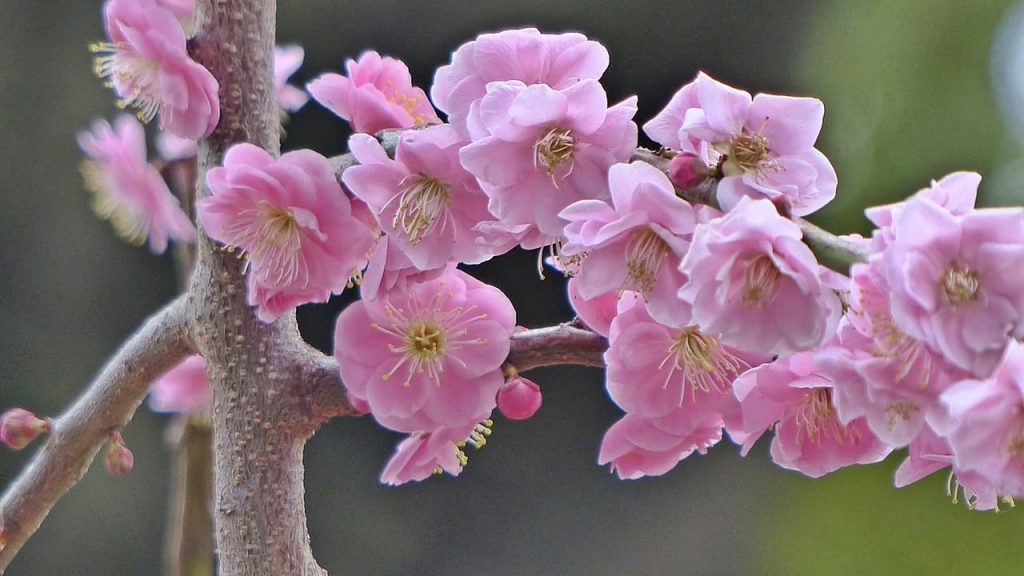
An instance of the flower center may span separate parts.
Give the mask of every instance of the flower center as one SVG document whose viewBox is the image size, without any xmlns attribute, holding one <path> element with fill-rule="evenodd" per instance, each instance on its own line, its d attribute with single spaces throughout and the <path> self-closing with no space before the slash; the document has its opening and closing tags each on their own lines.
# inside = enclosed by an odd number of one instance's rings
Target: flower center
<svg viewBox="0 0 1024 576">
<path fill-rule="evenodd" d="M 729 141 L 729 159 L 745 171 L 755 172 L 764 167 L 768 162 L 769 151 L 767 138 L 759 134 L 751 134 L 744 132 Z"/>
<path fill-rule="evenodd" d="M 634 233 L 626 248 L 626 259 L 627 275 L 619 291 L 619 296 L 626 290 L 634 289 L 643 292 L 650 291 L 653 287 L 665 255 L 669 253 L 671 247 L 650 228 L 643 228 Z"/>
<path fill-rule="evenodd" d="M 779 281 L 781 274 L 770 257 L 762 254 L 756 257 L 748 263 L 744 271 L 744 280 L 741 299 L 744 306 L 757 309 L 761 309 L 773 302 L 778 293 Z"/>
<path fill-rule="evenodd" d="M 948 302 L 954 307 L 971 303 L 976 299 L 979 288 L 979 281 L 976 273 L 968 267 L 953 263 L 946 271 L 942 280 L 942 290 Z"/>
<path fill-rule="evenodd" d="M 81 169 L 86 188 L 93 193 L 92 209 L 100 218 L 109 220 L 118 236 L 134 245 L 140 245 L 145 242 L 149 232 L 149 220 L 133 205 L 127 202 L 118 200 L 112 193 L 104 165 L 96 161 L 85 160 Z"/>
<path fill-rule="evenodd" d="M 681 387 L 678 405 L 682 406 L 689 391 L 691 403 L 696 403 L 698 392 L 705 393 L 715 392 L 723 394 L 728 392 L 732 382 L 738 375 L 750 368 L 748 363 L 726 350 L 716 338 L 703 334 L 696 324 L 682 329 L 669 348 L 667 355 L 658 368 L 663 370 L 669 362 L 673 362 L 663 385 L 663 390 L 668 387 L 673 376 L 678 370 L 681 374 Z"/>
<path fill-rule="evenodd" d="M 443 228 L 447 221 L 450 196 L 450 189 L 448 185 L 434 178 L 419 175 L 411 178 L 411 182 L 402 189 L 398 208 L 392 220 L 392 226 L 405 234 L 410 244 L 415 245 L 432 232 L 440 221 Z"/>
<path fill-rule="evenodd" d="M 571 159 L 574 151 L 576 140 L 570 129 L 563 129 L 553 126 L 534 146 L 534 166 L 541 165 L 549 175 L 553 176 L 556 169 L 564 163 L 569 160 L 571 172 Z"/>
<path fill-rule="evenodd" d="M 97 54 L 94 63 L 94 72 L 97 76 L 106 80 L 106 85 L 114 89 L 121 98 L 116 103 L 121 108 L 132 107 L 136 108 L 138 118 L 143 122 L 148 122 L 156 116 L 160 106 L 154 87 L 159 84 L 159 64 L 155 59 L 142 57 L 122 43 L 98 42 L 90 45 L 90 51 Z"/>
<path fill-rule="evenodd" d="M 814 388 L 806 393 L 803 403 L 795 417 L 795 421 L 798 428 L 798 440 L 802 435 L 807 441 L 819 444 L 821 435 L 841 445 L 849 441 L 856 443 L 858 439 L 854 431 L 841 424 L 835 414 L 835 410 L 833 406 L 831 388 Z"/>
<path fill-rule="evenodd" d="M 444 354 L 446 339 L 443 330 L 435 324 L 427 321 L 420 321 L 410 325 L 405 337 L 406 348 L 415 359 L 422 362 L 431 362 Z"/>
<path fill-rule="evenodd" d="M 262 281 L 273 286 L 291 286 L 304 276 L 303 284 L 309 280 L 305 260 L 301 255 L 302 237 L 302 228 L 290 209 L 270 205 L 264 200 L 260 200 L 258 206 L 240 211 L 236 220 L 222 230 L 222 236 L 231 240 L 226 249 L 232 253 L 237 246 L 243 249 L 250 262 L 255 259 L 260 261 L 259 268 Z"/>
</svg>

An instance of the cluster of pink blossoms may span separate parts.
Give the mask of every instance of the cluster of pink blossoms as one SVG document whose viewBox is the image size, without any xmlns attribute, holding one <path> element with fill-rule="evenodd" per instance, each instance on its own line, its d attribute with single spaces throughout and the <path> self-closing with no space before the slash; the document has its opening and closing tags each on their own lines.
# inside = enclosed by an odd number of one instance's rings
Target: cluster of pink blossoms
<svg viewBox="0 0 1024 576">
<path fill-rule="evenodd" d="M 978 175 L 953 173 L 902 203 L 868 210 L 877 229 L 871 239 L 849 238 L 870 255 L 845 275 L 820 267 L 792 216 L 811 214 L 835 197 L 837 177 L 827 158 L 814 147 L 825 113 L 818 99 L 742 92 L 701 73 L 643 128 L 671 160 L 669 174 L 632 158 L 637 145 L 636 97 L 610 106 L 599 79 L 609 63 L 606 49 L 578 33 L 552 35 L 526 29 L 483 35 L 458 49 L 427 92 L 415 87 L 404 63 L 370 52 L 346 64 L 348 76 L 325 74 L 307 86 L 314 98 L 353 125 L 350 148 L 359 164 L 343 172 L 341 187 L 326 159 L 311 151 L 291 152 L 277 159 L 250 145 L 236 145 L 207 179 L 213 195 L 197 204 L 205 232 L 247 258 L 250 303 L 267 322 L 303 303 L 323 301 L 356 278 L 363 298 L 343 311 L 336 324 L 335 352 L 350 401 L 386 427 L 407 434 L 380 478 L 393 485 L 443 472 L 458 475 L 467 461 L 463 446 L 485 444 L 495 407 L 512 420 L 530 417 L 541 404 L 539 388 L 506 363 L 515 328 L 515 312 L 505 295 L 458 270 L 455 265 L 481 263 L 514 248 L 556 247 L 552 263 L 569 277 L 569 300 L 583 322 L 610 341 L 605 357 L 608 393 L 626 414 L 605 435 L 598 457 L 623 479 L 664 474 L 693 453 L 703 453 L 727 435 L 746 453 L 769 430 L 774 462 L 816 477 L 848 465 L 880 461 L 896 448 L 909 447 L 909 456 L 896 475 L 900 486 L 948 466 L 970 505 L 994 509 L 1002 496 L 1024 495 L 1024 346 L 1024 209 L 974 209 Z M 708 185 L 717 193 L 709 205 L 692 205 L 677 192 Z M 404 129 L 392 154 L 367 133 L 389 128 Z"/>
</svg>

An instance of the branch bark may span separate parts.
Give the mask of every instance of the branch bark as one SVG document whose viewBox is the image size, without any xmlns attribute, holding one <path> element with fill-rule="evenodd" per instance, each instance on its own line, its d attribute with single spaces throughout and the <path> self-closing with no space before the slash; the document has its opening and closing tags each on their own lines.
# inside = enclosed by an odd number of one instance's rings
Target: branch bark
<svg viewBox="0 0 1024 576">
<path fill-rule="evenodd" d="M 0 525 L 6 544 L 0 552 L 0 575 L 4 571 L 23 544 L 38 528 L 58 499 L 84 475 L 96 454 L 111 434 L 126 425 L 145 396 L 152 381 L 193 351 L 188 328 L 188 316 L 185 298 L 179 297 L 149 319 L 112 357 L 95 380 L 65 413 L 54 420 L 48 440 L 5 493 L 0 503 Z"/>
</svg>

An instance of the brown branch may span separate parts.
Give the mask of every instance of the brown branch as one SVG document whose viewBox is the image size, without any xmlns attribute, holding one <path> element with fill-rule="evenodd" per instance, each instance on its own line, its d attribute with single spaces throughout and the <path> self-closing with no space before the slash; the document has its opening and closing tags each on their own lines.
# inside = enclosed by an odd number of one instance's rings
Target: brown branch
<svg viewBox="0 0 1024 576">
<path fill-rule="evenodd" d="M 62 415 L 54 420 L 48 440 L 0 499 L 0 522 L 7 545 L 0 552 L 0 575 L 4 571 L 23 544 L 38 528 L 58 499 L 84 475 L 97 452 L 111 433 L 126 425 L 145 396 L 151 382 L 192 352 L 185 298 L 178 298 L 149 319 L 114 355 L 80 398 Z"/>
</svg>

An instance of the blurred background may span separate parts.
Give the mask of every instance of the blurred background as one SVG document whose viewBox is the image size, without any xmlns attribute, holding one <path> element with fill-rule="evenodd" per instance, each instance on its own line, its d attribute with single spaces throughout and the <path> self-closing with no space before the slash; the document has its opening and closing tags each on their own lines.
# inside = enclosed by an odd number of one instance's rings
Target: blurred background
<svg viewBox="0 0 1024 576">
<path fill-rule="evenodd" d="M 843 470 L 815 481 L 771 465 L 764 442 L 744 460 L 726 440 L 705 457 L 692 457 L 663 477 L 623 483 L 595 464 L 602 432 L 618 417 L 594 369 L 564 368 L 529 373 L 544 389 L 544 406 L 534 419 L 519 423 L 496 418 L 494 435 L 457 480 L 445 476 L 399 488 L 381 487 L 376 478 L 399 438 L 368 419 L 335 420 L 321 430 L 306 448 L 306 496 L 313 547 L 320 564 L 333 574 L 934 574 L 938 573 L 1017 574 L 1024 565 L 1024 510 L 977 514 L 949 500 L 944 472 L 899 491 L 891 486 L 902 452 L 879 465 Z M 378 0 L 374 3 L 303 0 L 280 5 L 278 43 L 300 42 L 307 60 L 295 79 L 300 84 L 369 48 L 407 61 L 418 85 L 428 89 L 433 69 L 448 61 L 451 50 L 481 32 L 534 24 L 549 32 L 578 30 L 607 45 L 612 59 L 603 81 L 612 101 L 640 94 L 639 123 L 650 119 L 700 69 L 746 90 L 814 95 L 826 102 L 825 128 L 818 146 L 832 159 L 841 180 L 837 201 L 815 219 L 835 232 L 867 231 L 861 208 L 905 196 L 955 169 L 974 169 L 984 174 L 984 203 L 1022 204 L 1024 171 L 1024 8 L 1008 0 L 811 2 L 768 0 L 636 2 L 520 0 L 516 2 Z M 0 39 L 0 392 L 0 407 L 23 406 L 43 415 L 59 413 L 142 319 L 174 295 L 173 260 L 118 242 L 106 223 L 92 217 L 81 181 L 75 135 L 97 117 L 114 117 L 111 93 L 94 77 L 87 45 L 103 36 L 99 0 L 60 3 L 0 0 L 0 21 L 9 22 Z M 129 477 L 110 478 L 99 464 L 61 501 L 9 569 L 11 575 L 159 575 L 169 475 L 168 452 L 161 438 L 169 418 L 141 408 L 124 435 L 137 460 Z M 537 280 L 532 255 L 519 254 L 473 271 L 507 291 L 527 327 L 569 320 L 561 279 Z M 284 150 L 308 146 L 328 155 L 343 152 L 347 135 L 343 122 L 312 102 L 288 123 Z M 332 323 L 345 300 L 300 309 L 300 323 L 309 340 L 329 352 Z M 0 451 L 0 487 L 9 484 L 36 446 L 21 453 Z"/>
</svg>

